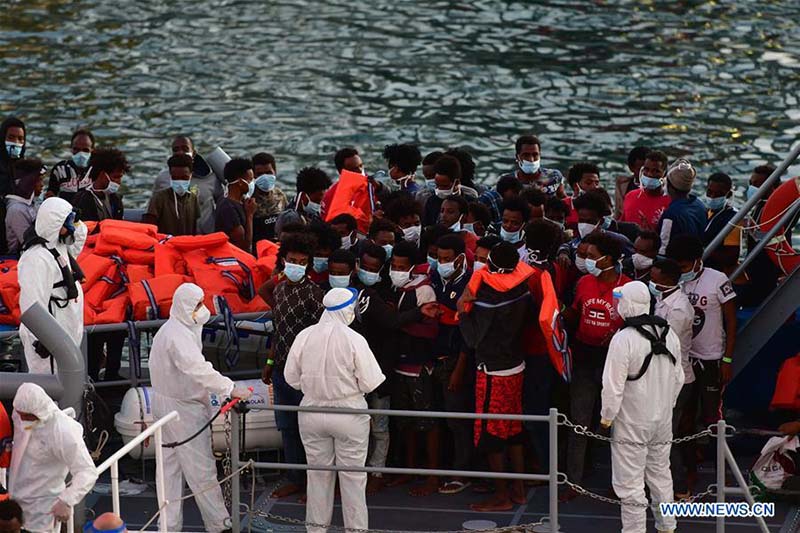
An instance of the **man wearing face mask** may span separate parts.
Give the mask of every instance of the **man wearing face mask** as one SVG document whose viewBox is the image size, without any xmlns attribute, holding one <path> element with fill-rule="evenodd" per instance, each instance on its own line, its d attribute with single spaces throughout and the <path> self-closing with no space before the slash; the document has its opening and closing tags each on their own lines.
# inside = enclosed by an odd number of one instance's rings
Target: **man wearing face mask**
<svg viewBox="0 0 800 533">
<path fill-rule="evenodd" d="M 4 142 L 2 149 L 0 149 L 0 196 L 3 197 L 11 192 L 13 179 L 12 170 L 14 163 L 18 160 L 24 157 L 26 148 L 26 130 L 24 122 L 18 118 L 12 116 L 5 119 L 0 126 L 0 136 Z"/>
<path fill-rule="evenodd" d="M 689 357 L 692 343 L 694 315 L 694 310 L 679 284 L 681 272 L 678 264 L 670 259 L 660 259 L 653 264 L 649 289 L 655 300 L 654 314 L 665 319 L 680 340 L 680 362 L 685 376 L 684 383 L 673 409 L 672 428 L 674 438 L 685 436 L 691 433 L 692 424 L 685 421 L 683 415 L 691 399 L 695 377 Z M 690 489 L 688 485 L 686 465 L 694 465 L 697 457 L 688 452 L 693 450 L 685 444 L 672 445 L 670 457 L 675 496 L 680 499 L 690 496 Z"/>
<path fill-rule="evenodd" d="M 599 168 L 594 163 L 586 162 L 581 162 L 573 165 L 569 168 L 567 179 L 573 191 L 573 195 L 564 199 L 564 203 L 569 207 L 570 211 L 566 219 L 566 223 L 572 225 L 577 224 L 578 220 L 577 213 L 572 205 L 572 200 L 591 190 L 600 187 Z"/>
<path fill-rule="evenodd" d="M 738 212 L 730 203 L 733 185 L 730 176 L 720 171 L 709 176 L 704 202 L 707 209 L 708 220 L 703 237 L 703 242 L 706 247 L 722 230 Z M 729 275 L 734 271 L 738 263 L 742 242 L 742 232 L 740 227 L 735 226 L 728 234 L 720 247 L 714 250 L 707 260 L 708 267 L 713 268 Z"/>
<path fill-rule="evenodd" d="M 341 241 L 337 232 L 329 225 L 320 221 L 315 221 L 309 226 L 310 234 L 314 237 L 316 244 L 312 261 L 312 267 L 309 273 L 309 278 L 315 283 L 325 290 L 332 288 L 329 284 L 329 259 L 332 253 L 340 248 Z"/>
<path fill-rule="evenodd" d="M 397 240 L 397 228 L 392 221 L 386 218 L 374 219 L 370 226 L 368 232 L 368 240 L 384 249 L 386 256 L 386 260 L 388 263 L 391 259 L 394 247 Z M 363 246 L 366 241 L 364 241 L 360 244 Z"/>
<path fill-rule="evenodd" d="M 285 371 L 286 383 L 303 393 L 302 406 L 365 409 L 367 405 L 364 395 L 373 391 L 386 379 L 365 338 L 349 327 L 356 315 L 357 293 L 355 289 L 334 288 L 330 290 L 323 299 L 325 309 L 318 323 L 306 328 L 297 335 L 288 354 Z M 311 413 L 298 413 L 299 428 L 309 465 L 331 465 L 363 467 L 368 454 L 370 415 Z M 308 470 L 307 475 L 308 497 L 306 509 L 306 521 L 315 524 L 329 524 L 332 518 L 337 473 L 330 471 Z M 345 528 L 368 530 L 368 514 L 365 494 L 367 474 L 357 472 L 338 472 Z M 322 533 L 328 530 L 323 526 L 308 526 L 309 533 Z"/>
<path fill-rule="evenodd" d="M 315 167 L 305 167 L 297 173 L 296 184 L 297 194 L 290 207 L 283 211 L 279 216 L 275 224 L 276 235 L 280 236 L 283 226 L 295 223 L 309 224 L 312 220 L 323 220 L 321 204 L 327 191 L 331 190 L 331 180 L 325 172 Z"/>
<path fill-rule="evenodd" d="M 623 320 L 616 311 L 616 303 L 612 295 L 614 288 L 632 280 L 621 273 L 619 262 L 622 255 L 620 243 L 605 233 L 590 234 L 585 240 L 587 247 L 585 264 L 588 274 L 578 280 L 572 305 L 563 312 L 566 325 L 576 333 L 570 337 L 573 359 L 573 377 L 570 389 L 570 411 L 575 424 L 591 426 L 595 407 L 600 398 L 601 377 L 611 338 L 622 325 Z M 581 483 L 584 473 L 587 443 L 585 437 L 570 434 L 568 441 L 567 462 L 567 476 L 572 482 Z M 578 495 L 570 488 L 561 497 L 562 501 L 568 501 Z"/>
<path fill-rule="evenodd" d="M 275 226 L 278 217 L 286 208 L 288 200 L 285 194 L 276 183 L 276 160 L 272 154 L 262 152 L 254 155 L 253 160 L 255 179 L 255 189 L 254 196 L 256 203 L 256 208 L 253 220 L 253 237 L 254 243 L 264 239 L 275 241 Z"/>
<path fill-rule="evenodd" d="M 646 155 L 652 150 L 643 146 L 636 146 L 628 152 L 627 160 L 627 164 L 630 174 L 615 177 L 614 198 L 614 218 L 618 220 L 622 216 L 622 212 L 625 196 L 629 193 L 640 188 L 641 185 L 639 180 L 642 166 L 644 165 Z"/>
<path fill-rule="evenodd" d="M 227 188 L 227 195 L 217 205 L 216 214 L 215 231 L 224 232 L 229 236 L 230 242 L 248 253 L 252 253 L 253 235 L 253 217 L 256 207 L 255 201 L 252 197 L 255 189 L 254 173 L 251 159 L 235 158 L 226 163 L 224 171 Z"/>
<path fill-rule="evenodd" d="M 421 188 L 414 196 L 414 200 L 422 207 L 424 207 L 428 199 L 434 194 L 436 187 L 434 167 L 435 168 L 436 161 L 443 156 L 443 152 L 439 151 L 434 151 L 427 154 L 422 161 L 422 171 L 425 182 L 425 186 Z"/>
<path fill-rule="evenodd" d="M 169 319 L 155 334 L 150 354 L 150 371 L 153 395 L 153 415 L 157 420 L 176 410 L 181 417 L 164 426 L 164 441 L 177 442 L 190 437 L 207 422 L 211 415 L 209 411 L 209 396 L 214 394 L 221 398 L 239 398 L 246 400 L 253 394 L 216 371 L 203 355 L 201 338 L 203 325 L 210 319 L 210 312 L 204 304 L 204 291 L 196 285 L 187 283 L 180 286 L 174 294 Z M 219 485 L 208 489 L 209 481 L 217 479 L 217 470 L 211 447 L 211 430 L 208 426 L 199 436 L 175 448 L 163 448 L 165 487 L 158 487 L 161 496 L 170 502 L 160 515 L 160 524 L 165 525 L 165 530 L 182 531 L 182 501 L 184 476 L 200 510 L 206 531 L 219 532 L 226 530 L 229 517 Z"/>
<path fill-rule="evenodd" d="M 405 194 L 401 193 L 394 193 L 391 197 L 384 200 L 386 218 L 396 224 L 403 234 L 403 240 L 418 244 L 420 239 L 422 230 L 421 221 L 421 208 L 412 198 Z"/>
<path fill-rule="evenodd" d="M 697 172 L 687 159 L 677 159 L 669 168 L 667 172 L 667 191 L 672 200 L 660 219 L 658 229 L 661 240 L 660 255 L 664 255 L 672 237 L 684 234 L 692 235 L 702 238 L 708 221 L 706 208 L 700 200 L 691 193 L 692 188 Z"/>
<path fill-rule="evenodd" d="M 634 242 L 634 254 L 629 258 L 623 259 L 622 264 L 623 272 L 632 279 L 648 283 L 650 276 L 650 270 L 657 256 L 660 245 L 660 239 L 657 233 L 650 231 L 642 231 Z"/>
<path fill-rule="evenodd" d="M 309 279 L 308 272 L 312 267 L 314 246 L 313 239 L 308 235 L 297 235 L 282 241 L 279 254 L 283 269 L 274 292 L 273 318 L 274 334 L 271 350 L 262 373 L 262 380 L 267 384 L 273 384 L 274 402 L 279 405 L 299 405 L 303 395 L 286 383 L 284 369 L 289 350 L 296 337 L 301 331 L 317 322 L 323 310 L 322 302 L 324 294 L 321 288 Z M 298 429 L 296 413 L 276 411 L 276 423 L 281 435 L 286 463 L 303 464 L 305 460 L 302 443 Z M 289 470 L 286 475 L 288 482 L 272 492 L 272 497 L 281 498 L 305 491 L 305 477 L 302 472 Z"/>
<path fill-rule="evenodd" d="M 21 250 L 24 240 L 24 235 L 33 224 L 36 218 L 37 206 L 34 202 L 43 189 L 43 176 L 46 170 L 41 161 L 37 159 L 21 159 L 15 164 L 14 173 L 13 193 L 6 196 L 7 211 L 5 221 L 5 227 L 8 244 L 8 253 L 17 255 Z"/>
<path fill-rule="evenodd" d="M 641 188 L 630 192 L 625 196 L 622 213 L 618 220 L 622 222 L 636 223 L 642 230 L 655 230 L 658 226 L 660 218 L 671 202 L 671 197 L 664 193 L 663 181 L 667 168 L 667 155 L 660 151 L 651 151 L 647 155 L 640 171 L 639 180 L 641 184 Z"/>
<path fill-rule="evenodd" d="M 95 145 L 94 135 L 87 129 L 78 129 L 72 134 L 70 147 L 72 154 L 70 158 L 57 162 L 51 171 L 46 196 L 58 196 L 71 202 L 77 192 L 89 186 L 91 182 L 86 175 L 88 168 L 88 163 Z"/>
<path fill-rule="evenodd" d="M 125 173 L 130 172 L 130 166 L 124 154 L 119 150 L 112 148 L 99 148 L 93 151 L 88 164 L 89 168 L 88 173 L 91 183 L 87 188 L 77 192 L 73 198 L 72 204 L 80 212 L 82 220 L 91 221 L 101 221 L 107 219 L 114 219 L 121 220 L 123 216 L 123 202 L 119 190 Z"/>
<path fill-rule="evenodd" d="M 215 231 L 216 204 L 224 198 L 224 176 L 217 176 L 203 157 L 195 149 L 192 139 L 184 135 L 179 135 L 173 138 L 171 145 L 171 155 L 186 155 L 192 158 L 192 171 L 191 176 L 192 184 L 195 189 L 200 207 L 200 213 L 198 223 L 198 234 L 207 234 Z M 171 185 L 171 177 L 169 169 L 164 169 L 157 175 L 153 189 L 153 194 L 161 190 L 169 189 Z"/>
<path fill-rule="evenodd" d="M 160 233 L 176 236 L 183 235 L 196 235 L 200 211 L 200 207 L 197 195 L 191 188 L 192 170 L 193 163 L 191 157 L 182 154 L 172 156 L 167 162 L 170 174 L 170 188 L 158 191 L 152 195 L 148 208 L 148 212 L 143 216 L 142 222 L 156 225 Z"/>
<path fill-rule="evenodd" d="M 416 182 L 416 171 L 422 159 L 419 149 L 416 145 L 408 144 L 394 144 L 385 146 L 383 153 L 384 160 L 387 162 L 389 176 L 393 181 L 406 196 L 412 199 L 420 189 L 419 185 Z"/>
<path fill-rule="evenodd" d="M 503 241 L 508 242 L 519 248 L 524 247 L 525 232 L 523 228 L 528 222 L 530 215 L 530 209 L 528 204 L 523 199 L 516 197 L 505 201 L 503 205 L 502 220 L 501 224 L 497 233 Z"/>
<path fill-rule="evenodd" d="M 9 469 L 9 495 L 22 506 L 27 531 L 42 533 L 54 531 L 54 521 L 60 532 L 61 522 L 67 522 L 70 516 L 70 509 L 79 503 L 92 489 L 98 476 L 95 466 L 83 440 L 83 428 L 72 416 L 62 411 L 40 386 L 32 383 L 24 383 L 19 387 L 13 402 L 14 448 Z M 64 483 L 67 474 L 71 475 L 69 487 Z"/>
<path fill-rule="evenodd" d="M 562 198 L 566 196 L 563 183 L 565 179 L 559 170 L 541 167 L 541 143 L 537 136 L 531 135 L 522 135 L 515 141 L 515 158 L 516 168 L 513 172 L 500 177 L 501 180 L 506 176 L 515 176 L 525 188 L 536 188 L 541 190 L 549 197 L 557 197 Z"/>
<path fill-rule="evenodd" d="M 647 287 L 642 282 L 634 281 L 616 289 L 617 310 L 625 326 L 611 339 L 602 377 L 601 427 L 612 428 L 613 439 L 650 443 L 672 440 L 672 411 L 684 381 L 683 371 L 680 362 L 680 341 L 664 319 L 650 315 L 651 297 Z M 646 533 L 645 483 L 649 489 L 657 531 L 661 533 L 674 533 L 676 526 L 675 517 L 663 517 L 658 510 L 658 503 L 673 501 L 673 486 L 669 466 L 670 446 L 633 446 L 612 442 L 611 447 L 613 488 L 623 503 L 621 513 L 622 533 Z"/>
<path fill-rule="evenodd" d="M 347 250 L 353 249 L 359 241 L 359 238 L 356 219 L 352 215 L 343 213 L 329 220 L 329 224 L 337 231 L 341 239 L 341 248 Z"/>
<path fill-rule="evenodd" d="M 33 231 L 26 235 L 26 241 L 18 265 L 18 277 L 20 289 L 19 303 L 22 314 L 34 303 L 38 303 L 48 310 L 70 336 L 76 344 L 80 345 L 84 330 L 83 293 L 72 258 L 77 257 L 83 248 L 87 235 L 86 225 L 78 221 L 71 205 L 61 198 L 48 198 L 42 204 L 38 212 Z M 54 373 L 56 366 L 46 348 L 39 343 L 31 331 L 23 323 L 19 331 L 28 368 L 30 373 Z"/>
<path fill-rule="evenodd" d="M 472 199 L 477 199 L 477 193 L 472 189 L 461 186 L 461 165 L 458 159 L 450 155 L 444 155 L 437 160 L 434 168 L 436 189 L 433 194 L 426 201 L 423 214 L 423 226 L 427 226 L 435 224 L 439 219 L 443 201 L 448 197 L 454 195 L 465 195 Z"/>
<path fill-rule="evenodd" d="M 468 202 L 463 196 L 457 195 L 452 195 L 444 199 L 441 205 L 441 210 L 439 223 L 447 228 L 450 232 L 458 234 L 464 242 L 469 254 L 473 254 L 477 241 L 477 236 L 473 233 L 465 230 L 463 226 L 463 222 L 468 213 Z"/>
</svg>

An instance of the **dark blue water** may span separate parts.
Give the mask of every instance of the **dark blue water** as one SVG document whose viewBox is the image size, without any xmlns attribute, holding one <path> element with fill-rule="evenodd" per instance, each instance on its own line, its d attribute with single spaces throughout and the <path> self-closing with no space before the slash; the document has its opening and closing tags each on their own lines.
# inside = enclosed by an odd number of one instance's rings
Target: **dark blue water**
<svg viewBox="0 0 800 533">
<path fill-rule="evenodd" d="M 574 161 L 587 158 L 602 163 L 604 181 L 623 170 L 626 151 L 638 142 L 664 149 L 671 155 L 687 155 L 699 166 L 701 178 L 717 170 L 729 171 L 741 184 L 755 164 L 778 161 L 800 132 L 797 96 L 800 92 L 800 47 L 796 22 L 796 1 L 587 1 L 517 2 L 490 0 L 463 2 L 437 1 L 213 1 L 5 0 L 0 11 L 0 113 L 17 113 L 28 120 L 30 151 L 51 163 L 67 154 L 70 130 L 88 124 L 105 144 L 117 145 L 127 153 L 134 167 L 127 181 L 128 205 L 142 205 L 156 172 L 164 165 L 172 134 L 190 132 L 202 152 L 220 144 L 232 155 L 249 155 L 265 149 L 278 156 L 279 176 L 288 184 L 299 167 L 316 163 L 331 171 L 335 148 L 353 144 L 364 153 L 368 170 L 380 169 L 382 146 L 395 141 L 414 141 L 425 151 L 455 145 L 468 147 L 476 157 L 478 180 L 491 181 L 511 163 L 515 135 L 531 130 L 543 140 L 544 164 L 565 169 Z"/>
</svg>

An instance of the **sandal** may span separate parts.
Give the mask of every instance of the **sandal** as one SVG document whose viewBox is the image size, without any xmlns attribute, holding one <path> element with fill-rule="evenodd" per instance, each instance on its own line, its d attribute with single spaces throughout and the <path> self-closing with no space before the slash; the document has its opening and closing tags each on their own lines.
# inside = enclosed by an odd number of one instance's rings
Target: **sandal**
<svg viewBox="0 0 800 533">
<path fill-rule="evenodd" d="M 451 495 L 460 493 L 472 485 L 470 482 L 459 481 L 457 480 L 452 480 L 444 484 L 438 491 L 441 494 Z"/>
</svg>

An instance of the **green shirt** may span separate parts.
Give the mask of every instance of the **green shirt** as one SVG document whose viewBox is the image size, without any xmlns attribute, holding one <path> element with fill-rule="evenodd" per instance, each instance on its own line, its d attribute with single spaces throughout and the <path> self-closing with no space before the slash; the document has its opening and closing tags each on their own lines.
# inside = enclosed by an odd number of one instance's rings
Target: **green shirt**
<svg viewBox="0 0 800 533">
<path fill-rule="evenodd" d="M 196 193 L 190 191 L 182 196 L 177 196 L 172 189 L 168 188 L 154 193 L 150 201 L 147 214 L 154 217 L 160 233 L 176 236 L 181 235 L 195 235 L 197 231 L 197 223 L 200 211 L 198 199 Z"/>
</svg>

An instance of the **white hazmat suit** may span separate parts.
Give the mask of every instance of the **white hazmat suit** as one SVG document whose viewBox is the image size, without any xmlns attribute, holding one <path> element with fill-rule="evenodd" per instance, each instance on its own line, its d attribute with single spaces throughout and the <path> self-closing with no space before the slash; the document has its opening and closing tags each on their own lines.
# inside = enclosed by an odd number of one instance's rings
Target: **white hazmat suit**
<svg viewBox="0 0 800 533">
<path fill-rule="evenodd" d="M 681 350 L 678 336 L 670 329 L 666 338 L 666 347 L 675 358 L 675 363 L 666 355 L 653 355 L 648 369 L 640 379 L 631 382 L 627 379 L 639 374 L 646 356 L 651 352 L 651 343 L 631 326 L 618 331 L 611 340 L 603 374 L 601 418 L 604 424 L 613 423 L 612 438 L 641 442 L 672 441 L 672 411 L 684 381 L 684 375 L 680 359 Z M 650 488 L 657 531 L 673 531 L 677 525 L 674 517 L 663 517 L 658 510 L 658 503 L 673 501 L 673 485 L 670 470 L 670 446 L 637 446 L 612 443 L 612 481 L 615 492 L 623 502 L 646 504 L 645 483 Z M 650 314 L 650 292 L 643 283 L 634 280 L 614 292 L 622 292 L 618 304 L 618 313 L 625 319 Z M 623 533 L 646 533 L 646 508 L 623 504 L 621 514 Z"/>
<path fill-rule="evenodd" d="M 24 383 L 19 388 L 13 402 L 14 441 L 9 473 L 9 495 L 22 506 L 25 519 L 25 529 L 34 532 L 52 532 L 55 524 L 53 512 L 63 513 L 80 502 L 93 487 L 98 476 L 94 463 L 83 441 L 83 427 L 60 409 L 41 387 L 32 383 Z M 20 418 L 20 413 L 35 415 L 39 421 L 25 421 Z M 71 482 L 68 488 L 65 483 L 66 475 L 71 474 Z"/>
<path fill-rule="evenodd" d="M 169 318 L 154 336 L 149 363 L 153 393 L 153 414 L 158 419 L 176 410 L 181 417 L 163 426 L 164 443 L 184 440 L 199 430 L 212 416 L 209 396 L 214 393 L 220 397 L 236 396 L 247 399 L 249 391 L 235 387 L 233 382 L 216 371 L 203 355 L 201 337 L 203 324 L 209 320 L 211 314 L 203 304 L 204 292 L 196 285 L 188 283 L 180 286 L 174 294 Z M 165 487 L 156 487 L 169 502 L 159 519 L 166 520 L 166 530 L 171 531 L 182 531 L 182 498 L 185 478 L 199 508 L 207 531 L 216 533 L 230 528 L 225 522 L 230 518 L 219 486 L 208 487 L 216 482 L 217 472 L 211 446 L 211 428 L 206 428 L 200 435 L 182 446 L 163 449 Z"/>
<path fill-rule="evenodd" d="M 330 290 L 323 299 L 325 310 L 318 324 L 308 327 L 298 334 L 289 352 L 285 369 L 285 379 L 290 386 L 303 392 L 302 406 L 337 407 L 364 409 L 368 407 L 364 395 L 375 389 L 386 379 L 365 339 L 347 326 L 354 320 L 357 292 L 351 289 L 336 288 Z M 298 414 L 299 429 L 309 465 L 364 466 L 368 451 L 370 424 L 370 415 L 309 413 L 302 412 Z M 309 470 L 307 474 L 307 500 L 306 521 L 318 525 L 330 525 L 333 509 L 336 472 Z M 339 472 L 339 479 L 345 528 L 368 529 L 368 516 L 365 493 L 367 474 L 358 472 Z M 308 533 L 326 532 L 326 527 L 307 526 Z"/>
<path fill-rule="evenodd" d="M 19 299 L 20 310 L 23 314 L 32 304 L 37 302 L 49 311 L 79 347 L 82 340 L 84 326 L 83 313 L 83 294 L 80 283 L 77 283 L 78 297 L 67 302 L 51 303 L 52 296 L 62 301 L 66 299 L 66 289 L 62 287 L 54 288 L 55 284 L 62 282 L 63 278 L 62 273 L 54 257 L 48 249 L 55 249 L 63 259 L 67 260 L 67 253 L 76 258 L 82 250 L 87 237 L 87 228 L 84 223 L 76 222 L 74 234 L 63 243 L 59 238 L 61 229 L 73 209 L 72 205 L 64 199 L 55 197 L 44 200 L 37 214 L 34 227 L 37 235 L 46 241 L 46 245 L 32 247 L 23 252 L 18 263 L 18 277 L 20 290 Z M 28 368 L 30 373 L 51 373 L 51 361 L 41 357 L 36 353 L 33 344 L 36 339 L 32 332 L 21 324 L 19 332 Z"/>
</svg>

